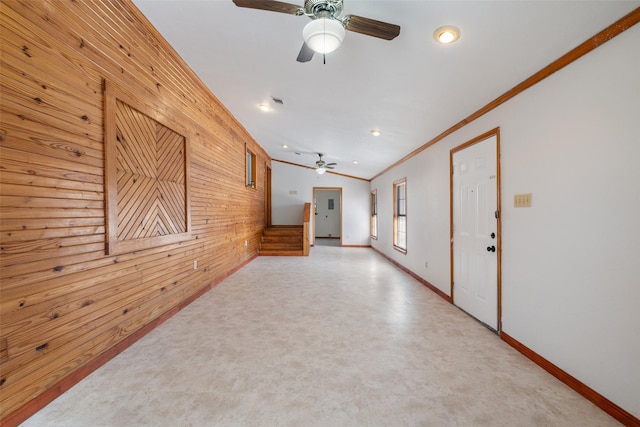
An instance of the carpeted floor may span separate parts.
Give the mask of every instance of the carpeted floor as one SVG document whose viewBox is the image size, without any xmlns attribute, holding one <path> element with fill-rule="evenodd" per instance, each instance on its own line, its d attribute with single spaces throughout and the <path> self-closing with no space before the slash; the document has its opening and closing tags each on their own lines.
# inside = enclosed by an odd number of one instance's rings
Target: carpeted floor
<svg viewBox="0 0 640 427">
<path fill-rule="evenodd" d="M 465 426 L 619 426 L 616 421 L 501 341 L 498 336 L 399 270 L 370 249 L 315 246 L 310 257 L 261 257 L 257 258 L 33 416 L 24 426 Z"/>
</svg>

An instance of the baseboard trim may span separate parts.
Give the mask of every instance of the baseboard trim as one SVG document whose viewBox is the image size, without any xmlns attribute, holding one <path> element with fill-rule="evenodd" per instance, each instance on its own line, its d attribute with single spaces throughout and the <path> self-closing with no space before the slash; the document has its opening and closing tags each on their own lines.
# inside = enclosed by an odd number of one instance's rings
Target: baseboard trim
<svg viewBox="0 0 640 427">
<path fill-rule="evenodd" d="M 187 306 L 224 280 L 256 258 L 256 254 L 226 273 L 218 277 L 183 301 L 124 339 L 59 381 L 51 387 L 10 414 L 0 420 L 0 425 L 4 427 L 13 427 L 19 425 L 72 387 L 93 372 L 102 366 Z"/>
<path fill-rule="evenodd" d="M 371 248 L 371 245 L 341 245 L 341 247 L 346 248 Z"/>
<path fill-rule="evenodd" d="M 533 351 L 503 331 L 500 334 L 501 339 L 565 384 L 620 422 L 627 427 L 640 427 L 640 420 L 632 414 L 626 411 L 571 375 Z"/>
<path fill-rule="evenodd" d="M 517 350 L 522 354 L 591 402 L 620 422 L 627 427 L 640 427 L 640 420 L 636 417 L 597 392 L 588 386 L 555 365 L 507 334 L 503 330 L 499 334 L 502 340 Z M 432 291 L 448 302 L 453 303 L 452 298 L 413 272 L 378 250 L 374 246 L 372 249 L 400 269 L 410 275 Z"/>
<path fill-rule="evenodd" d="M 422 278 L 415 273 L 399 263 L 378 250 L 374 247 L 371 247 L 373 250 L 400 269 L 408 274 L 421 283 L 429 289 L 441 297 L 446 301 L 450 303 L 454 303 L 453 302 L 452 298 L 426 280 Z"/>
</svg>

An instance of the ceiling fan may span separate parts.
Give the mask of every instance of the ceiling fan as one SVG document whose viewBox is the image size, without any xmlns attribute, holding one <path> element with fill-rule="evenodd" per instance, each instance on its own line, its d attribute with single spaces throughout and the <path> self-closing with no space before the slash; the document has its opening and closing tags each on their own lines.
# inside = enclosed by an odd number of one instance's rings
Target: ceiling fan
<svg viewBox="0 0 640 427">
<path fill-rule="evenodd" d="M 337 163 L 333 162 L 331 163 L 327 163 L 322 159 L 323 155 L 322 153 L 317 153 L 319 157 L 319 159 L 315 164 L 315 171 L 320 175 L 325 173 L 327 169 L 334 169 L 337 164 Z"/>
<path fill-rule="evenodd" d="M 271 0 L 233 0 L 235 6 L 290 14 L 298 16 L 305 15 L 312 19 L 303 29 L 304 43 L 297 58 L 297 62 L 307 62 L 312 59 L 314 52 L 325 54 L 333 51 L 339 47 L 344 38 L 346 30 L 391 41 L 400 34 L 400 26 L 354 15 L 349 15 L 339 18 L 343 8 L 343 0 L 305 0 L 303 7 L 292 4 Z"/>
</svg>

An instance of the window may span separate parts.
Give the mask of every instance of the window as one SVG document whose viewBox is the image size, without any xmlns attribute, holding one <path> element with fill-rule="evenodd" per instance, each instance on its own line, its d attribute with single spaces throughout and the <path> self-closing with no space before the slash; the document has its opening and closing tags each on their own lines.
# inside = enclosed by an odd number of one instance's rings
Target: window
<svg viewBox="0 0 640 427">
<path fill-rule="evenodd" d="M 246 187 L 256 188 L 256 155 L 248 149 L 246 151 Z"/>
<path fill-rule="evenodd" d="M 371 238 L 377 239 L 377 190 L 373 190 L 370 195 L 370 234 Z"/>
<path fill-rule="evenodd" d="M 406 178 L 398 181 L 394 182 L 393 193 L 394 200 L 393 241 L 394 248 L 406 253 L 407 247 L 407 214 L 406 205 L 407 201 L 406 182 Z"/>
</svg>

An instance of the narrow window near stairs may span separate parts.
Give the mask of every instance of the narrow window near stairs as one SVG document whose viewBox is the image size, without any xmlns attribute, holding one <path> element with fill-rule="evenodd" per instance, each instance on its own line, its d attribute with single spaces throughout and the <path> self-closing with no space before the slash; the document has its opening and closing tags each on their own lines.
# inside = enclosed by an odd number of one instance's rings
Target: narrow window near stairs
<svg viewBox="0 0 640 427">
<path fill-rule="evenodd" d="M 394 207 L 393 228 L 393 244 L 394 248 L 402 252 L 406 253 L 407 249 L 407 211 L 406 207 L 407 201 L 406 178 L 394 182 L 393 187 Z"/>
<path fill-rule="evenodd" d="M 251 151 L 247 147 L 246 152 L 246 186 L 252 188 L 256 188 L 256 155 Z"/>
<path fill-rule="evenodd" d="M 378 235 L 377 226 L 377 190 L 373 190 L 370 194 L 370 235 L 372 239 L 377 239 Z"/>
</svg>

